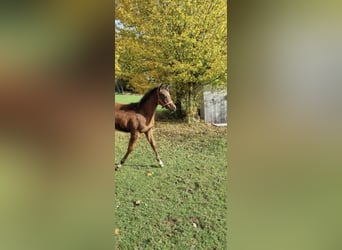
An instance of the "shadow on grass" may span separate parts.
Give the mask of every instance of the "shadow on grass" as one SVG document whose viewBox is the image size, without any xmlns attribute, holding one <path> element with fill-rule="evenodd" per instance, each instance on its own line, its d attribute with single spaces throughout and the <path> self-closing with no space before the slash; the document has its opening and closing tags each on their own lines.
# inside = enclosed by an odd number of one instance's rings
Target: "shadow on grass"
<svg viewBox="0 0 342 250">
<path fill-rule="evenodd" d="M 154 164 L 138 164 L 140 165 L 132 164 L 125 164 L 120 167 L 118 167 L 118 164 L 115 164 L 115 169 L 116 171 L 121 169 L 122 168 L 128 167 L 136 169 L 149 168 L 162 168 L 158 165 Z"/>
</svg>

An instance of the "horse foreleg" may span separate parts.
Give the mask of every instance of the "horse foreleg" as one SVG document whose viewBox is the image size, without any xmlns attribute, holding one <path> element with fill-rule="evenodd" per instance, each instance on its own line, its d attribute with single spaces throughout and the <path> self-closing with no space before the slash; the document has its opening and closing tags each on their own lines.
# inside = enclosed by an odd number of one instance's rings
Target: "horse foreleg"
<svg viewBox="0 0 342 250">
<path fill-rule="evenodd" d="M 119 168 L 123 165 L 126 160 L 128 156 L 132 151 L 134 147 L 136 144 L 137 140 L 139 137 L 139 133 L 131 133 L 131 134 L 130 138 L 129 143 L 126 154 L 124 156 L 121 160 L 119 166 L 118 164 L 118 168 Z"/>
<path fill-rule="evenodd" d="M 152 148 L 155 154 L 157 160 L 160 166 L 163 167 L 164 165 L 160 158 L 160 157 L 156 149 L 156 145 L 153 135 L 152 129 L 149 130 L 145 133 L 146 137 Z"/>
</svg>

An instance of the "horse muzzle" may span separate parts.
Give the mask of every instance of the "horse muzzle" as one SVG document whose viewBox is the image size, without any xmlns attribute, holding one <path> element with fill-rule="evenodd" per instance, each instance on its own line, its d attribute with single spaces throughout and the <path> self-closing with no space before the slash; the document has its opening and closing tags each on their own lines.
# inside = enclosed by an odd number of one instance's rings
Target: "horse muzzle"
<svg viewBox="0 0 342 250">
<path fill-rule="evenodd" d="M 170 106 L 172 107 L 169 107 L 169 110 L 173 112 L 177 111 L 176 110 L 176 107 L 174 103 L 173 102 Z"/>
<path fill-rule="evenodd" d="M 174 103 L 172 102 L 174 101 L 171 101 L 167 103 L 162 105 L 163 108 L 166 108 L 171 111 L 175 112 L 176 111 L 176 107 Z"/>
</svg>

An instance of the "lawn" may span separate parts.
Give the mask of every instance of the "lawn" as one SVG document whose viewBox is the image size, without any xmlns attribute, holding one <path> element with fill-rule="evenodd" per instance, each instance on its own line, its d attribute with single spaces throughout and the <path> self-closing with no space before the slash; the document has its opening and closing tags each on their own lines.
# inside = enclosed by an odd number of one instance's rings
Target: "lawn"
<svg viewBox="0 0 342 250">
<path fill-rule="evenodd" d="M 115 102 L 122 103 L 126 103 L 137 102 L 141 99 L 142 95 L 136 95 L 130 94 L 132 95 L 122 94 L 115 94 Z"/>
<path fill-rule="evenodd" d="M 226 249 L 227 224 L 226 220 L 227 208 L 226 196 L 227 188 L 227 128 L 217 127 L 200 123 L 191 127 L 183 123 L 157 122 L 154 132 L 160 156 L 166 167 L 160 168 L 144 135 L 140 137 L 136 147 L 120 170 L 115 173 L 115 249 Z M 117 164 L 125 152 L 129 138 L 129 133 L 115 132 L 115 160 Z"/>
<path fill-rule="evenodd" d="M 128 94 L 130 95 L 124 94 L 115 94 L 115 102 L 122 103 L 126 104 L 134 102 L 139 102 L 142 97 L 142 95 Z M 157 107 L 157 112 L 163 111 L 162 110 L 162 108 L 159 104 Z"/>
</svg>

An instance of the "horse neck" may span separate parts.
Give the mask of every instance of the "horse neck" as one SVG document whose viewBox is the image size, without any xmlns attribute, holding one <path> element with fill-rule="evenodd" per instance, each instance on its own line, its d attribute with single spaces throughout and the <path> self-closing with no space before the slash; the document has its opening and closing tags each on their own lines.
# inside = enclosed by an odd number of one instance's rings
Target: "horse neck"
<svg viewBox="0 0 342 250">
<path fill-rule="evenodd" d="M 149 98 L 142 103 L 141 104 L 139 108 L 138 112 L 144 115 L 149 123 L 152 119 L 154 119 L 155 114 L 158 103 L 158 98 L 156 97 L 156 93 L 153 93 L 150 98 Z"/>
</svg>

